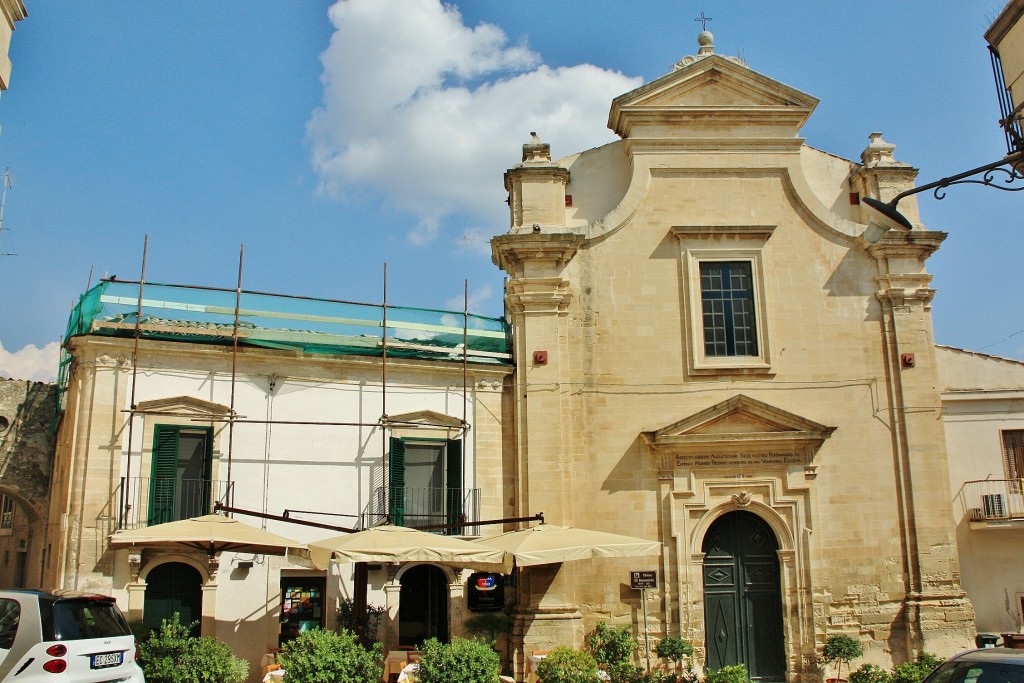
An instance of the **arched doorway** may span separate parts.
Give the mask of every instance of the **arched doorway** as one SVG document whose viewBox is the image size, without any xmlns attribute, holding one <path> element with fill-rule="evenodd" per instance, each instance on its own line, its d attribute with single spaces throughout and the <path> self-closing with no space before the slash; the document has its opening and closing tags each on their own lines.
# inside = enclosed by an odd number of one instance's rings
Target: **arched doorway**
<svg viewBox="0 0 1024 683">
<path fill-rule="evenodd" d="M 756 515 L 742 510 L 725 514 L 711 525 L 704 538 L 702 550 L 705 554 L 703 569 L 707 668 L 718 669 L 726 665 L 745 664 L 751 678 L 762 680 L 785 680 L 785 659 L 782 618 L 782 604 L 777 539 L 768 524 Z"/>
<path fill-rule="evenodd" d="M 199 635 L 202 612 L 202 578 L 198 570 L 187 564 L 176 562 L 168 562 L 155 567 L 147 574 L 143 614 L 143 625 L 151 629 L 158 629 L 163 619 L 170 619 L 176 611 L 180 616 L 180 624 L 187 625 L 194 624 L 193 635 Z"/>
<path fill-rule="evenodd" d="M 443 642 L 447 641 L 449 636 L 448 613 L 448 582 L 446 574 L 436 566 L 428 565 L 420 565 L 411 568 L 402 575 L 399 603 L 399 645 L 418 646 L 426 639 L 433 637 Z"/>
</svg>

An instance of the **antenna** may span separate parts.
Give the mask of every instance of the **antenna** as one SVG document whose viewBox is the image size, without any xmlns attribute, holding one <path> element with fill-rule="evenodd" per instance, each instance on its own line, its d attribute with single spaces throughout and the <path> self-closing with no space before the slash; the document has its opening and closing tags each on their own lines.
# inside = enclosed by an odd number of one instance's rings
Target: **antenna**
<svg viewBox="0 0 1024 683">
<path fill-rule="evenodd" d="M 3 251 L 2 240 L 3 242 L 3 234 L 5 230 L 10 231 L 5 228 L 3 223 L 4 219 L 7 192 L 12 186 L 10 168 L 6 167 L 3 172 L 3 181 L 2 194 L 0 194 L 0 256 L 15 256 L 18 254 L 11 252 Z"/>
</svg>

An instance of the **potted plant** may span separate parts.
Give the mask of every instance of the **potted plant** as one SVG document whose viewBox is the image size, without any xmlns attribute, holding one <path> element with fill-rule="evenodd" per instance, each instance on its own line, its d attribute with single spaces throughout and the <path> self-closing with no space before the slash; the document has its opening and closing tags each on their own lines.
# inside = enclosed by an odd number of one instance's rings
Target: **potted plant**
<svg viewBox="0 0 1024 683">
<path fill-rule="evenodd" d="M 656 645 L 656 653 L 658 657 L 669 660 L 675 665 L 675 671 L 678 675 L 682 675 L 684 671 L 683 666 L 684 659 L 688 661 L 687 672 L 691 672 L 693 667 L 688 658 L 692 657 L 694 653 L 694 648 L 691 643 L 679 637 L 673 636 L 667 636 Z"/>
<path fill-rule="evenodd" d="M 844 634 L 837 634 L 827 637 L 822 657 L 826 663 L 836 663 L 836 678 L 828 680 L 844 681 L 841 675 L 841 670 L 844 663 L 849 667 L 850 661 L 863 655 L 863 649 L 860 641 Z"/>
</svg>

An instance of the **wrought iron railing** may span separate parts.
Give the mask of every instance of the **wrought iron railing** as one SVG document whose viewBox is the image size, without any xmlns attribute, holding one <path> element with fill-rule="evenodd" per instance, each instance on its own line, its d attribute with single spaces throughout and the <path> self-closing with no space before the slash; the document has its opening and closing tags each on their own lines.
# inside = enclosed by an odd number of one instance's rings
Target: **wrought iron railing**
<svg viewBox="0 0 1024 683">
<path fill-rule="evenodd" d="M 422 527 L 452 525 L 447 528 L 430 529 L 440 534 L 467 536 L 479 536 L 479 527 L 472 524 L 480 520 L 480 489 L 466 489 L 399 487 L 395 486 L 390 489 L 379 487 L 374 492 L 372 508 L 363 518 L 370 520 L 370 524 L 379 523 L 390 517 L 392 524 L 409 527 Z"/>
<path fill-rule="evenodd" d="M 142 477 L 126 478 L 122 477 L 118 494 L 120 515 L 117 528 L 124 529 L 139 528 L 213 513 L 215 503 L 219 502 L 226 505 L 233 505 L 233 486 L 226 481 L 203 479 L 171 479 Z"/>
<path fill-rule="evenodd" d="M 965 482 L 961 493 L 970 521 L 978 521 L 1016 519 L 1024 519 L 1024 479 L 989 479 Z"/>
<path fill-rule="evenodd" d="M 1024 151 L 1024 135 L 1022 135 L 1021 118 L 1022 114 L 1021 107 L 1024 103 L 1018 103 L 1016 108 L 1012 100 L 1009 89 L 1006 85 L 999 52 L 990 46 L 989 47 L 1001 116 L 1000 125 L 1005 132 L 1008 154 Z"/>
</svg>

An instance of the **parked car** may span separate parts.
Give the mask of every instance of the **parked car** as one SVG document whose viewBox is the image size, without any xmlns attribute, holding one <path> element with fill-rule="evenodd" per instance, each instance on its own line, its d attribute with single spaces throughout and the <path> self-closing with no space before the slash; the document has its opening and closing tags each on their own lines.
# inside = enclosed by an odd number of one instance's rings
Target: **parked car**
<svg viewBox="0 0 1024 683">
<path fill-rule="evenodd" d="M 963 652 L 954 656 L 938 667 L 924 679 L 923 683 L 1024 683 L 1024 649 L 1013 649 L 1001 647 L 993 647 Z"/>
<path fill-rule="evenodd" d="M 125 619 L 112 597 L 101 595 L 60 591 L 0 590 L 0 683 L 113 683 L 144 683 L 144 675 L 136 660 L 136 643 Z"/>
</svg>

